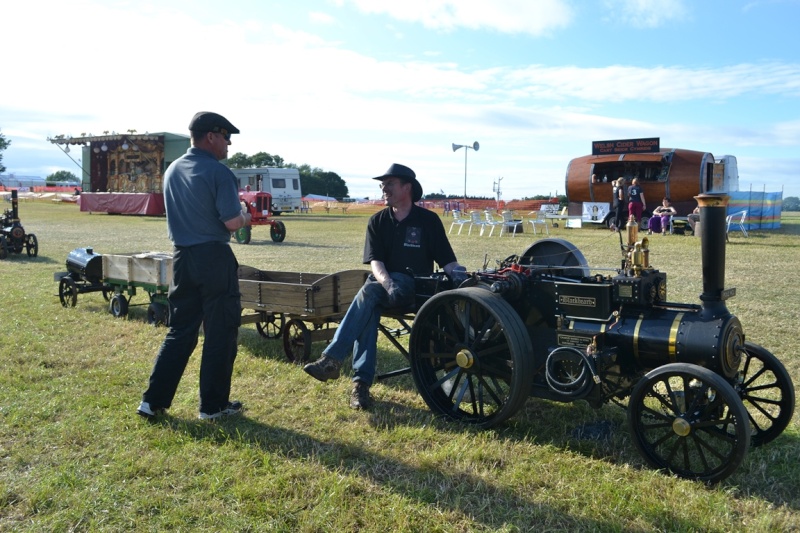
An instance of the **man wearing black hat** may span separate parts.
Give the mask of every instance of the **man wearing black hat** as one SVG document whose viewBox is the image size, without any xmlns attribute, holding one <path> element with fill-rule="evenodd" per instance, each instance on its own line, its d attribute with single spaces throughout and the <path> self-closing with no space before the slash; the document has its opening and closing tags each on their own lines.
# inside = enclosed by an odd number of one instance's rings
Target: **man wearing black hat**
<svg viewBox="0 0 800 533">
<path fill-rule="evenodd" d="M 413 275 L 424 276 L 432 274 L 434 260 L 457 285 L 466 278 L 466 269 L 458 264 L 440 218 L 433 212 L 415 205 L 422 198 L 423 190 L 413 171 L 404 165 L 393 164 L 384 175 L 374 178 L 381 181 L 380 185 L 387 208 L 373 215 L 368 223 L 363 262 L 371 266 L 372 274 L 356 296 L 336 331 L 333 339 L 318 360 L 305 366 L 304 370 L 313 377 L 321 381 L 338 378 L 343 360 L 352 352 L 354 375 L 350 406 L 355 409 L 367 408 L 373 403 L 369 391 L 376 373 L 377 330 L 382 309 L 404 307 L 413 304 L 415 296 Z"/>
<path fill-rule="evenodd" d="M 169 329 L 159 351 L 145 392 L 136 412 L 150 420 L 170 407 L 188 360 L 198 342 L 199 327 L 203 324 L 205 337 L 200 370 L 200 419 L 213 419 L 239 413 L 242 408 L 241 402 L 229 400 L 232 371 L 237 352 L 237 339 L 241 310 L 238 280 L 238 263 L 229 245 L 230 233 L 250 223 L 250 215 L 242 212 L 238 194 L 238 182 L 229 168 L 219 162 L 227 157 L 231 136 L 240 132 L 227 119 L 216 113 L 199 111 L 189 124 L 192 145 L 186 153 L 170 165 L 164 175 L 164 197 L 169 238 L 174 244 L 173 277 L 168 296 L 170 310 Z"/>
</svg>

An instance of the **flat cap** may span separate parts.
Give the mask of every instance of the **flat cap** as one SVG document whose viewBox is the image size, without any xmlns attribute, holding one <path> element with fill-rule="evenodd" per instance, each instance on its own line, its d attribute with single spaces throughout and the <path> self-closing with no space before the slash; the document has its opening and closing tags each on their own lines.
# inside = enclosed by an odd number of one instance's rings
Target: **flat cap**
<svg viewBox="0 0 800 533">
<path fill-rule="evenodd" d="M 190 123 L 188 130 L 201 133 L 208 132 L 218 132 L 222 129 L 226 129 L 229 134 L 236 134 L 240 133 L 239 129 L 234 126 L 231 122 L 221 115 L 213 112 L 202 111 L 195 114 Z"/>
</svg>

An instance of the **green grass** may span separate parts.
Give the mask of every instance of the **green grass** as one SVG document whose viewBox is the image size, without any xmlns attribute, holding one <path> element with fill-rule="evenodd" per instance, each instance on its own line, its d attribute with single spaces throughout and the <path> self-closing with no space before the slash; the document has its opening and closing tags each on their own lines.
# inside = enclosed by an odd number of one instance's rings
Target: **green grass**
<svg viewBox="0 0 800 533">
<path fill-rule="evenodd" d="M 169 250 L 164 219 L 80 213 L 73 205 L 22 202 L 19 210 L 26 230 L 39 236 L 39 258 L 13 255 L 0 265 L 0 530 L 31 531 L 564 531 L 780 531 L 800 529 L 800 433 L 797 414 L 786 432 L 774 442 L 750 451 L 738 473 L 713 488 L 646 469 L 630 439 L 623 410 L 613 404 L 594 411 L 584 403 L 560 404 L 533 399 L 507 423 L 485 432 L 436 419 L 421 400 L 409 375 L 375 385 L 376 408 L 369 413 L 348 408 L 349 379 L 320 384 L 286 361 L 280 340 L 262 340 L 252 325 L 242 327 L 233 381 L 234 397 L 246 402 L 246 416 L 214 424 L 197 421 L 199 352 L 190 362 L 168 418 L 149 424 L 134 414 L 165 330 L 147 325 L 144 306 L 133 306 L 128 319 L 114 319 L 100 294 L 79 295 L 76 308 L 61 308 L 54 279 L 72 248 L 92 246 L 101 254 Z M 741 320 L 748 338 L 775 352 L 800 384 L 800 360 L 796 351 L 800 286 L 795 280 L 800 217 L 785 215 L 781 229 L 732 235 L 727 251 L 726 286 L 738 288 L 728 306 Z M 288 233 L 284 244 L 271 243 L 267 227 L 255 227 L 251 245 L 232 245 L 240 262 L 266 270 L 330 272 L 360 267 L 366 215 L 316 215 L 282 217 Z M 696 303 L 702 290 L 699 239 L 680 236 L 652 236 L 652 264 L 669 275 L 669 300 Z M 529 231 L 516 237 L 451 236 L 459 261 L 471 270 L 524 251 L 534 238 Z M 617 267 L 620 257 L 617 236 L 600 228 L 556 229 L 550 232 L 577 245 L 592 267 Z M 583 440 L 573 437 L 576 426 L 607 420 L 613 432 L 606 440 Z M 379 345 L 380 371 L 400 367 L 404 360 L 386 340 Z M 146 303 L 139 294 L 131 303 Z"/>
</svg>

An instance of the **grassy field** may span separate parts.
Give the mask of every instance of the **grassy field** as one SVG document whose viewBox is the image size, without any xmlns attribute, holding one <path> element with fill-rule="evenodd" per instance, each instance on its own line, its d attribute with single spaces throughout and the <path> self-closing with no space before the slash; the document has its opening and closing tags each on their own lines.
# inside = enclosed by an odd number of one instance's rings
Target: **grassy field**
<svg viewBox="0 0 800 533">
<path fill-rule="evenodd" d="M 484 432 L 437 419 L 420 399 L 409 375 L 375 385 L 376 408 L 360 413 L 348 408 L 349 379 L 320 384 L 286 361 L 280 340 L 263 340 L 252 325 L 242 327 L 232 391 L 247 406 L 245 416 L 214 424 L 197 420 L 199 353 L 191 360 L 168 418 L 151 425 L 134 414 L 165 331 L 146 324 L 146 305 L 132 307 L 128 319 L 114 319 L 100 293 L 80 295 L 76 308 L 61 307 L 52 273 L 63 270 L 66 256 L 74 248 L 92 246 L 101 254 L 170 250 L 164 219 L 80 213 L 74 205 L 25 202 L 19 208 L 25 229 L 39 236 L 39 258 L 14 254 L 0 265 L 0 530 L 11 531 L 565 531 L 800 531 L 800 429 L 797 411 L 787 431 L 771 444 L 751 450 L 738 472 L 713 488 L 646 469 L 630 438 L 622 409 L 612 404 L 595 411 L 582 402 L 563 404 L 533 399 L 509 422 Z M 741 319 L 748 339 L 767 347 L 785 363 L 795 383 L 800 383 L 800 358 L 797 353 L 800 286 L 791 276 L 799 258 L 800 216 L 784 215 L 781 229 L 732 235 L 727 251 L 726 286 L 738 288 L 728 307 Z M 367 213 L 286 215 L 287 241 L 272 244 L 267 227 L 255 227 L 251 245 L 233 245 L 240 263 L 268 270 L 327 272 L 359 268 Z M 696 303 L 702 290 L 699 238 L 676 236 L 652 236 L 651 263 L 669 275 L 669 300 Z M 524 251 L 534 238 L 529 229 L 516 237 L 452 235 L 451 240 L 461 262 L 471 270 Z M 575 243 L 593 267 L 617 267 L 621 257 L 616 235 L 598 228 L 568 229 L 551 227 L 551 234 Z M 380 340 L 380 370 L 399 368 L 404 361 L 387 341 Z M 578 428 L 603 420 L 611 431 L 602 439 L 579 438 Z M 131 303 L 147 303 L 140 294 Z"/>
</svg>

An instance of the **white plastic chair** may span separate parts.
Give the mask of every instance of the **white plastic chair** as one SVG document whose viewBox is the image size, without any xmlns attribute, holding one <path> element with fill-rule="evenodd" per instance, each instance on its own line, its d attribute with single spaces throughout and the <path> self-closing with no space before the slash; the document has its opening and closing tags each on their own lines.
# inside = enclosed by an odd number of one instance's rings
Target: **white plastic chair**
<svg viewBox="0 0 800 533">
<path fill-rule="evenodd" d="M 731 229 L 732 224 L 734 226 L 738 226 L 745 238 L 749 236 L 748 235 L 745 225 L 746 220 L 748 212 L 747 210 L 742 210 L 744 211 L 734 213 L 726 217 L 726 240 L 728 240 L 728 235 Z M 734 227 L 734 231 L 736 228 Z"/>
<path fill-rule="evenodd" d="M 458 234 L 460 235 L 462 229 L 465 224 L 470 224 L 471 220 L 468 218 L 463 218 L 461 210 L 453 210 L 452 212 L 453 216 L 453 220 L 449 229 L 448 234 L 452 232 L 454 226 L 457 225 L 459 226 Z"/>
<path fill-rule="evenodd" d="M 469 230 L 468 235 L 471 235 L 471 233 L 473 226 L 480 226 L 480 235 L 483 235 L 484 229 L 487 223 L 480 217 L 480 213 L 476 211 L 472 211 L 470 214 L 470 226 Z"/>
<path fill-rule="evenodd" d="M 512 211 L 503 211 L 502 214 L 503 220 L 500 233 L 500 238 L 505 231 L 512 231 L 512 237 L 515 237 L 517 232 L 517 228 L 521 228 L 523 224 L 523 220 L 514 220 Z"/>
<path fill-rule="evenodd" d="M 504 222 L 501 220 L 499 221 L 495 219 L 490 211 L 485 211 L 484 214 L 485 222 L 485 226 L 492 227 L 489 236 L 492 237 L 494 229 L 498 226 L 502 226 Z"/>
<path fill-rule="evenodd" d="M 534 235 L 537 235 L 536 228 L 539 224 L 545 231 L 549 237 L 549 228 L 547 223 L 546 214 L 544 211 L 538 211 L 536 217 L 529 220 L 532 225 Z"/>
</svg>

